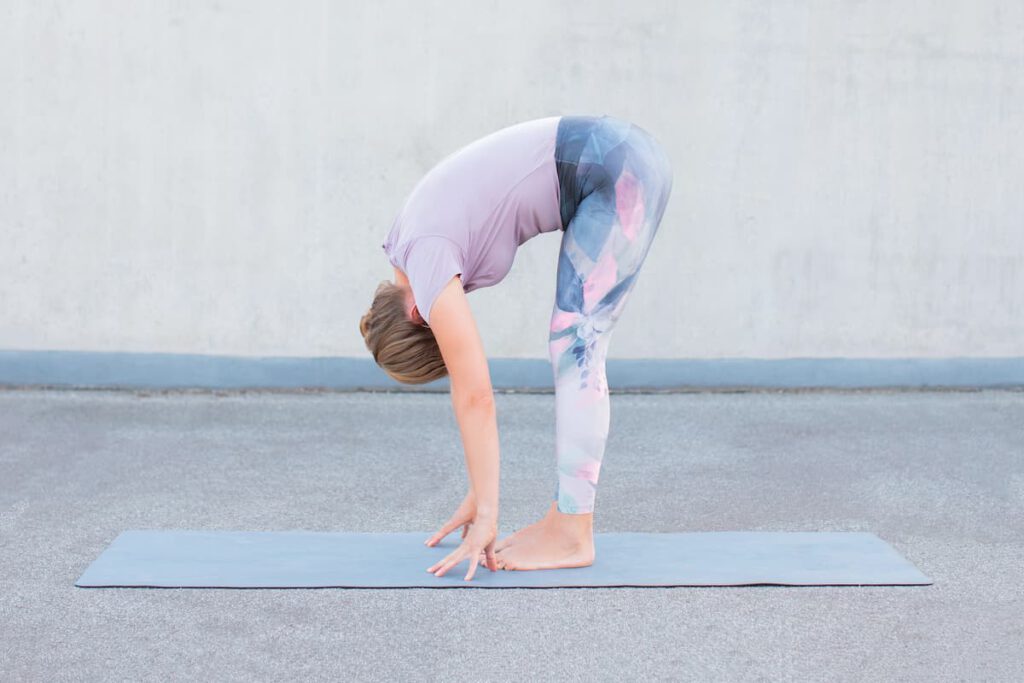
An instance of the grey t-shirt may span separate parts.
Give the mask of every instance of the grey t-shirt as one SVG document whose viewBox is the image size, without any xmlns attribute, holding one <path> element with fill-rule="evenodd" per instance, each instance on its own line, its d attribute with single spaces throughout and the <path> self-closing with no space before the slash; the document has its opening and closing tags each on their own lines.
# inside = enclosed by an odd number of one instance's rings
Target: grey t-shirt
<svg viewBox="0 0 1024 683">
<path fill-rule="evenodd" d="M 556 231 L 562 228 L 555 158 L 555 142 L 560 115 L 522 122 L 499 130 L 470 143 L 442 159 L 412 189 L 382 245 L 391 263 L 408 277 L 417 308 L 428 325 L 431 306 L 439 293 L 455 275 L 459 275 L 465 292 L 496 284 L 510 272 L 518 246 L 540 233 Z"/>
</svg>

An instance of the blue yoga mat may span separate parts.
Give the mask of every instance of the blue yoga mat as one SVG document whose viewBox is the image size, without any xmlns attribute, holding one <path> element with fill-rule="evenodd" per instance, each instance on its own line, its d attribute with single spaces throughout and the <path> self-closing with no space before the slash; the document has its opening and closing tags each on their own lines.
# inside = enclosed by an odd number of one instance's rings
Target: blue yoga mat
<svg viewBox="0 0 1024 683">
<path fill-rule="evenodd" d="M 667 533 L 631 532 L 595 534 L 596 563 L 588 567 L 547 570 L 492 572 L 481 565 L 470 582 L 463 580 L 469 567 L 465 560 L 439 578 L 425 571 L 462 542 L 457 530 L 432 549 L 422 543 L 432 532 L 383 533 L 284 531 L 277 532 L 161 530 L 131 530 L 122 532 L 86 570 L 75 585 L 81 587 L 310 588 L 338 587 L 371 588 L 438 587 L 526 588 L 644 586 L 835 585 L 928 585 L 933 582 L 880 538 L 870 532 L 761 532 L 739 531 Z"/>
</svg>

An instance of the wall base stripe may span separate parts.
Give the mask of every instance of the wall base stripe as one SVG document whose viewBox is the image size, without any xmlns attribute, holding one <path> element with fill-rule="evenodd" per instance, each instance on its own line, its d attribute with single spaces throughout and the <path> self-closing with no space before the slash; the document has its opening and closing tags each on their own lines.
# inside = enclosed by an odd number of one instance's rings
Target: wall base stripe
<svg viewBox="0 0 1024 683">
<path fill-rule="evenodd" d="M 0 350 L 0 387 L 39 386 L 97 388 L 194 388 L 227 389 L 260 388 L 390 389 L 448 391 L 448 378 L 414 387 L 393 381 L 369 358 L 325 357 L 249 357 L 161 353 Z M 747 388 L 1024 387 L 1024 356 L 1016 357 L 881 358 L 693 359 L 607 359 L 608 384 L 612 391 L 626 389 Z M 488 360 L 494 389 L 552 389 L 553 383 L 552 367 L 547 360 L 500 358 Z"/>
</svg>

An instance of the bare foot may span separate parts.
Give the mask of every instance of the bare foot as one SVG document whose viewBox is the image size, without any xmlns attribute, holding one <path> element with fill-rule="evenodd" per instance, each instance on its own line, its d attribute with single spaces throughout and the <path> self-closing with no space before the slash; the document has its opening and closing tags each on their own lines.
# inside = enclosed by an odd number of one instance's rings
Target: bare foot
<svg viewBox="0 0 1024 683">
<path fill-rule="evenodd" d="M 536 522 L 516 531 L 508 536 L 504 537 L 495 544 L 495 552 L 501 551 L 514 544 L 530 540 L 539 535 L 543 530 L 545 523 L 552 518 L 557 510 L 557 503 L 553 500 L 546 515 L 542 519 Z"/>
<path fill-rule="evenodd" d="M 525 570 L 548 569 L 590 566 L 595 556 L 592 528 L 593 514 L 568 514 L 559 512 L 553 502 L 552 507 L 543 519 L 509 538 L 510 543 L 503 546 L 500 552 L 496 552 L 496 558 L 499 568 L 509 570 Z"/>
</svg>

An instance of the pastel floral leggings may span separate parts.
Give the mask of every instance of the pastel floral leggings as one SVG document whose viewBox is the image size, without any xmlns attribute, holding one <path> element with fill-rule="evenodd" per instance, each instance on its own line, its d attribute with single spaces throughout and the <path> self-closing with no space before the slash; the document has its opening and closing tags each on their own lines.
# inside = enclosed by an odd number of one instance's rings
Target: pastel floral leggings
<svg viewBox="0 0 1024 683">
<path fill-rule="evenodd" d="M 549 348 L 554 376 L 556 411 L 557 509 L 564 513 L 584 514 L 594 511 L 596 489 L 610 424 L 610 406 L 605 365 L 610 336 L 636 280 L 666 208 L 673 183 L 670 162 L 661 145 L 649 133 L 632 123 L 609 116 L 563 116 L 558 126 L 555 151 L 560 190 L 563 233 L 558 260 L 556 298 L 550 322 Z"/>
</svg>

